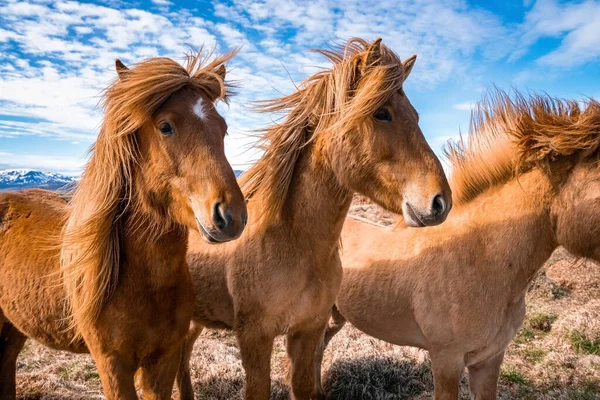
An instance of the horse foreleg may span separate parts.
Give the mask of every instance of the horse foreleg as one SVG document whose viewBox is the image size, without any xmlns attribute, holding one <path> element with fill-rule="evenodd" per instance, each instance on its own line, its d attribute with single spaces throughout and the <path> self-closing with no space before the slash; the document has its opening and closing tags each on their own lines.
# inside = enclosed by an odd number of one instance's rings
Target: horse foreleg
<svg viewBox="0 0 600 400">
<path fill-rule="evenodd" d="M 326 347 L 332 338 L 342 329 L 346 322 L 345 318 L 340 312 L 338 308 L 334 305 L 331 311 L 331 317 L 328 324 L 325 334 L 324 341 L 324 346 Z"/>
<path fill-rule="evenodd" d="M 176 375 L 181 362 L 182 352 L 181 345 L 176 350 L 157 359 L 154 359 L 148 362 L 144 362 L 141 366 L 141 380 L 142 398 L 145 400 L 170 400 Z"/>
<path fill-rule="evenodd" d="M 247 325 L 236 330 L 242 361 L 246 376 L 246 383 L 245 400 L 268 400 L 270 395 L 270 362 L 274 339 L 274 335 L 268 333 L 264 331 L 259 327 Z"/>
<path fill-rule="evenodd" d="M 324 335 L 324 338 L 317 350 L 316 359 L 316 377 L 318 394 L 320 398 L 324 398 L 324 391 L 322 385 L 322 363 L 325 350 L 332 338 L 342 329 L 346 322 L 346 320 L 335 305 L 332 308 L 331 316 Z"/>
<path fill-rule="evenodd" d="M 135 372 L 137 368 L 133 360 L 123 357 L 115 352 L 107 353 L 100 352 L 96 347 L 88 343 L 88 346 L 97 366 L 105 396 L 107 400 L 127 399 L 128 400 L 137 400 L 137 396 L 135 388 L 134 379 Z"/>
<path fill-rule="evenodd" d="M 194 394 L 190 371 L 190 359 L 192 354 L 194 343 L 205 327 L 193 321 L 190 324 L 190 329 L 184 341 L 179 369 L 177 375 L 177 384 L 179 392 L 180 400 L 194 400 Z"/>
<path fill-rule="evenodd" d="M 0 400 L 12 400 L 16 398 L 16 364 L 17 358 L 26 341 L 27 337 L 24 335 L 9 322 L 5 321 L 0 326 L 1 333 L 0 338 Z"/>
<path fill-rule="evenodd" d="M 433 376 L 434 384 L 434 400 L 458 400 L 460 381 L 464 368 L 464 359 L 455 355 L 450 355 L 442 353 L 436 353 L 430 352 Z"/>
<path fill-rule="evenodd" d="M 305 399 L 314 399 L 318 397 L 317 376 L 317 371 L 319 371 L 317 364 L 320 358 L 318 353 L 323 342 L 324 332 L 327 325 L 327 319 L 321 323 L 311 326 L 310 328 L 299 331 L 287 335 L 287 351 L 291 361 L 291 377 L 292 399 L 296 400 Z"/>
<path fill-rule="evenodd" d="M 468 367 L 469 377 L 469 385 L 472 400 L 495 400 L 497 396 L 497 385 L 499 377 L 501 364 L 504 356 L 504 351 L 495 356 L 478 364 Z"/>
</svg>

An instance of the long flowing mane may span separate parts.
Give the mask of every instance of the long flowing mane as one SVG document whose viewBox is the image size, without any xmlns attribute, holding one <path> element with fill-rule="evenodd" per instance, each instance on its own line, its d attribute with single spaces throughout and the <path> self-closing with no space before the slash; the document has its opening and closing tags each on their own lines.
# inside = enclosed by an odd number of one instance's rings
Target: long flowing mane
<svg viewBox="0 0 600 400">
<path fill-rule="evenodd" d="M 452 166 L 451 183 L 455 204 L 467 203 L 489 188 L 501 184 L 534 167 L 561 157 L 583 152 L 586 157 L 598 157 L 600 145 L 600 103 L 590 98 L 581 103 L 573 100 L 565 100 L 539 94 L 525 95 L 515 91 L 512 97 L 505 92 L 495 89 L 488 94 L 472 113 L 471 124 L 467 138 L 448 144 L 444 150 Z"/>
<path fill-rule="evenodd" d="M 404 74 L 401 59 L 382 44 L 380 58 L 366 69 L 359 78 L 358 62 L 367 54 L 370 43 L 357 38 L 351 40 L 343 47 L 336 50 L 313 50 L 323 55 L 334 65 L 330 68 L 319 72 L 303 81 L 295 92 L 277 99 L 262 102 L 257 107 L 258 111 L 266 113 L 288 111 L 287 115 L 283 121 L 264 130 L 259 145 L 264 151 L 263 157 L 249 170 L 240 177 L 240 186 L 248 198 L 260 197 L 263 202 L 261 207 L 267 220 L 277 219 L 286 200 L 291 180 L 301 151 L 319 135 L 326 131 L 334 132 L 341 135 L 358 127 L 397 91 L 401 88 Z"/>
<path fill-rule="evenodd" d="M 169 97 L 181 89 L 190 86 L 203 90 L 213 97 L 227 100 L 229 87 L 215 71 L 233 56 L 234 52 L 222 56 L 202 58 L 201 51 L 194 55 L 188 55 L 185 67 L 168 58 L 152 58 L 138 64 L 133 68 L 120 73 L 121 77 L 108 87 L 104 94 L 104 119 L 90 159 L 71 200 L 71 211 L 62 233 L 61 268 L 63 283 L 67 293 L 67 302 L 71 328 L 78 326 L 88 326 L 95 321 L 105 300 L 111 293 L 117 282 L 120 260 L 121 217 L 125 211 L 136 211 L 133 181 L 133 170 L 141 161 L 136 142 L 136 133 Z"/>
</svg>

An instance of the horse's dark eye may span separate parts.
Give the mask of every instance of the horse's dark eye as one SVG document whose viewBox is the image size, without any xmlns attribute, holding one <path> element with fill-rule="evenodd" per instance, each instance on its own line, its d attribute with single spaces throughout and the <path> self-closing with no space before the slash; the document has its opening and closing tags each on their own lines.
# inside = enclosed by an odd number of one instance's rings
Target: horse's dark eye
<svg viewBox="0 0 600 400">
<path fill-rule="evenodd" d="M 170 135 L 174 133 L 174 131 L 172 127 L 169 123 L 165 122 L 161 122 L 159 126 L 159 131 L 160 129 L 161 134 L 166 135 Z"/>
<path fill-rule="evenodd" d="M 392 119 L 392 117 L 388 110 L 384 108 L 381 108 L 377 110 L 374 115 L 374 118 L 381 121 L 391 121 Z"/>
</svg>

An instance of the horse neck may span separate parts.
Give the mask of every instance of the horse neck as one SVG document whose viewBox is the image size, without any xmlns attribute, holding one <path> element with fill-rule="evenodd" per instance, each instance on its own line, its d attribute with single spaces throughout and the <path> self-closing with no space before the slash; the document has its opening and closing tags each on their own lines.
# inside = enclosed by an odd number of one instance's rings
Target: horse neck
<svg viewBox="0 0 600 400">
<path fill-rule="evenodd" d="M 298 158 L 285 202 L 281 212 L 281 217 L 279 221 L 263 221 L 263 228 L 270 230 L 276 228 L 291 235 L 296 246 L 305 246 L 313 255 L 315 250 L 322 249 L 329 251 L 334 247 L 339 239 L 344 220 L 347 214 L 352 198 L 352 192 L 341 185 L 331 168 L 316 149 L 314 144 L 306 146 Z M 250 209 L 248 214 L 260 213 L 260 204 L 255 206 L 256 211 Z M 252 202 L 248 205 L 252 207 Z"/>
<path fill-rule="evenodd" d="M 553 192 L 549 179 L 539 171 L 532 171 L 504 185 L 496 190 L 492 190 L 458 210 L 466 212 L 477 227 L 471 234 L 489 238 L 494 243 L 487 243 L 485 256 L 489 261 L 472 267 L 480 269 L 505 287 L 511 287 L 510 293 L 519 294 L 524 292 L 536 274 L 558 245 L 556 241 L 550 209 Z M 478 228 L 483 231 L 478 233 Z"/>
<path fill-rule="evenodd" d="M 132 191 L 132 197 L 131 206 L 126 209 L 120 219 L 121 240 L 122 262 L 123 273 L 137 280 L 138 276 L 145 281 L 149 281 L 153 286 L 176 283 L 181 267 L 185 261 L 185 256 L 187 249 L 188 229 L 177 223 L 163 210 L 154 210 L 139 204 L 144 204 L 146 193 L 134 187 Z"/>
</svg>

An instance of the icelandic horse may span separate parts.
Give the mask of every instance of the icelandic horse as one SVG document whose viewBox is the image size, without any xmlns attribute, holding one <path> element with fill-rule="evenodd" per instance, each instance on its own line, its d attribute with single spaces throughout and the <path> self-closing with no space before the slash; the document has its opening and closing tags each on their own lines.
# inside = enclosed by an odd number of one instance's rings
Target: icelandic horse
<svg viewBox="0 0 600 400">
<path fill-rule="evenodd" d="M 340 51 L 320 50 L 334 65 L 306 79 L 294 93 L 262 104 L 262 112 L 287 112 L 287 116 L 279 123 L 265 129 L 263 136 L 264 156 L 249 170 L 240 177 L 240 186 L 249 199 L 248 206 L 251 219 L 244 233 L 236 243 L 215 247 L 204 246 L 196 235 L 191 235 L 188 259 L 196 296 L 196 304 L 190 333 L 185 345 L 178 381 L 182 399 L 193 399 L 189 360 L 194 342 L 204 327 L 233 329 L 236 334 L 246 375 L 246 399 L 268 399 L 270 392 L 270 361 L 274 337 L 285 334 L 287 338 L 287 351 L 291 361 L 291 382 L 293 399 L 306 399 L 316 396 L 315 351 L 321 341 L 342 277 L 338 248 L 339 235 L 354 192 L 359 192 L 391 211 L 404 214 L 407 222 L 414 226 L 436 225 L 444 221 L 451 206 L 451 193 L 441 164 L 428 145 L 418 125 L 418 115 L 404 93 L 403 86 L 412 69 L 416 56 L 411 57 L 403 62 L 378 39 L 371 43 L 354 38 Z"/>
<path fill-rule="evenodd" d="M 436 400 L 457 400 L 459 393 L 459 383 L 464 368 L 468 367 L 471 398 L 481 400 L 496 398 L 499 373 L 505 350 L 520 328 L 525 316 L 525 294 L 534 277 L 556 248 L 562 246 L 575 255 L 600 261 L 600 103 L 590 99 L 584 107 L 575 102 L 536 95 L 527 97 L 516 93 L 514 98 L 497 90 L 475 112 L 468 140 L 449 145 L 446 149 L 452 168 L 450 180 L 456 206 L 442 228 L 390 230 L 348 218 L 342 232 L 343 281 L 325 338 L 325 346 L 347 321 L 365 333 L 393 344 L 423 348 L 430 352 Z"/>
<path fill-rule="evenodd" d="M 198 231 L 207 242 L 224 242 L 240 237 L 247 219 L 245 201 L 224 153 L 224 142 L 227 126 L 213 104 L 218 100 L 228 100 L 228 86 L 225 82 L 225 65 L 234 52 L 211 60 L 189 55 L 185 68 L 169 58 L 151 58 L 129 69 L 117 60 L 118 79 L 105 91 L 103 122 L 89 160 L 69 204 L 55 193 L 43 190 L 28 190 L 0 195 L 0 399 L 15 399 L 16 358 L 28 337 L 52 348 L 80 353 L 90 352 L 96 363 L 106 398 L 111 399 L 137 399 L 133 376 L 139 368 L 142 372 L 141 387 L 144 398 L 169 399 L 180 358 L 182 341 L 188 329 L 194 305 L 193 287 L 185 258 L 189 231 Z"/>
</svg>

